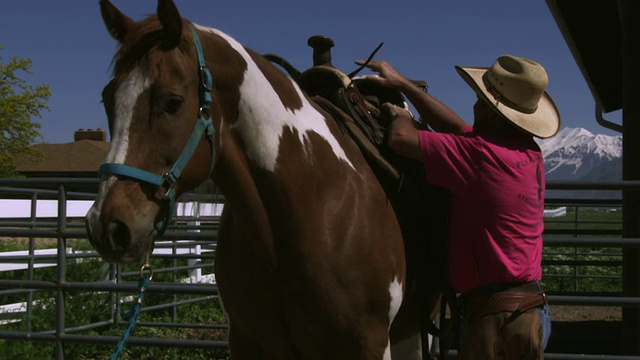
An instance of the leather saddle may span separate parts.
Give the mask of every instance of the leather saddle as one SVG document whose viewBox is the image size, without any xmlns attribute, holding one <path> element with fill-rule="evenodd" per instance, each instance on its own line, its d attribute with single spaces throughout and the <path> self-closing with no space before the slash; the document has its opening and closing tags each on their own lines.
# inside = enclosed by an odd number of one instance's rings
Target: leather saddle
<svg viewBox="0 0 640 360">
<path fill-rule="evenodd" d="M 357 144 L 374 170 L 397 182 L 401 180 L 400 172 L 389 161 L 390 154 L 385 143 L 386 132 L 389 120 L 381 109 L 381 105 L 388 102 L 408 109 L 408 105 L 401 93 L 395 90 L 383 87 L 369 77 L 356 77 L 354 73 L 348 75 L 333 66 L 331 62 L 331 49 L 334 45 L 334 41 L 327 37 L 320 35 L 309 37 L 308 43 L 313 49 L 313 58 L 314 66 L 303 72 L 299 72 L 285 60 L 276 55 L 268 54 L 264 57 L 284 68 L 316 105 L 332 115 L 343 129 L 348 132 Z M 413 81 L 416 85 L 426 90 L 427 86 L 425 81 Z"/>
</svg>

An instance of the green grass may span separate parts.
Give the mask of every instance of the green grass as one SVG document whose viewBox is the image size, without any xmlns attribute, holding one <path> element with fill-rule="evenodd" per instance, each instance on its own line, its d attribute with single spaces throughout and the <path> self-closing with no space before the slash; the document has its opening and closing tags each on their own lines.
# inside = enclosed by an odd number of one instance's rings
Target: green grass
<svg viewBox="0 0 640 360">
<path fill-rule="evenodd" d="M 622 211 L 609 211 L 605 209 L 600 210 L 587 208 L 580 208 L 576 214 L 576 209 L 568 206 L 566 215 L 561 217 L 551 218 L 545 218 L 545 230 L 576 230 L 590 230 L 611 231 L 615 230 L 622 231 Z"/>
<path fill-rule="evenodd" d="M 29 241 L 24 238 L 0 238 L 0 252 L 17 251 L 21 251 L 28 250 L 29 246 Z M 72 248 L 75 250 L 93 250 L 89 241 L 82 239 L 68 239 L 66 245 L 67 248 Z M 45 249 L 56 248 L 57 244 L 57 239 L 35 239 L 34 244 L 34 249 Z"/>
<path fill-rule="evenodd" d="M 548 292 L 581 292 L 618 293 L 622 291 L 622 266 L 617 263 L 622 262 L 621 249 L 608 247 L 545 247 L 543 251 L 543 262 L 547 263 L 543 268 L 543 281 L 545 288 Z M 583 237 L 593 236 L 614 237 L 621 237 L 622 227 L 622 212 L 603 209 L 580 208 L 576 214 L 575 208 L 567 208 L 567 215 L 562 217 L 545 219 L 545 231 L 553 232 L 554 236 Z M 572 265 L 568 262 L 581 262 L 579 264 Z"/>
</svg>

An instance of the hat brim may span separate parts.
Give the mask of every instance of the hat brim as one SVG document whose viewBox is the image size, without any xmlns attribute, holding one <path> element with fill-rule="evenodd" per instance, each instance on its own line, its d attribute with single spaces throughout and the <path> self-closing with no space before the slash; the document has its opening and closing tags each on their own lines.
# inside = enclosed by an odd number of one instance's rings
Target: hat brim
<svg viewBox="0 0 640 360">
<path fill-rule="evenodd" d="M 460 75 L 484 101 L 491 105 L 501 115 L 517 127 L 534 136 L 543 139 L 549 138 L 557 134 L 561 126 L 561 118 L 558 110 L 555 104 L 546 91 L 543 94 L 534 113 L 529 114 L 518 111 L 509 107 L 495 99 L 493 95 L 487 89 L 482 79 L 488 68 L 484 67 L 466 67 L 456 66 L 455 68 Z"/>
</svg>

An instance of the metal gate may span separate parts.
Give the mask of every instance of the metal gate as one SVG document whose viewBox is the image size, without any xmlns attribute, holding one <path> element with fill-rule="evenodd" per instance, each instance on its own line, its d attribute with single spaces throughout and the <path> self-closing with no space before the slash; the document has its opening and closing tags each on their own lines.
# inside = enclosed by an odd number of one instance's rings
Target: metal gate
<svg viewBox="0 0 640 360">
<path fill-rule="evenodd" d="M 14 202 L 5 204 L 0 214 L 6 213 L 23 215 L 0 216 L 0 241 L 20 238 L 25 249 L 0 256 L 0 265 L 12 264 L 26 272 L 26 279 L 10 279 L 0 276 L 0 296 L 22 297 L 24 306 L 14 313 L 5 309 L 5 313 L 0 315 L 0 324 L 20 319 L 26 322 L 27 331 L 4 331 L 0 325 L 0 341 L 30 341 L 55 342 L 55 359 L 65 359 L 65 343 L 117 344 L 119 336 L 102 336 L 86 334 L 90 330 L 124 323 L 121 314 L 137 290 L 138 271 L 111 265 L 105 278 L 98 281 L 74 281 L 68 278 L 67 265 L 71 262 L 88 261 L 99 257 L 89 247 L 82 217 L 85 212 L 73 208 L 94 200 L 98 181 L 94 179 L 0 179 L 0 200 Z M 150 307 L 143 307 L 143 311 L 174 309 L 171 321 L 140 324 L 151 327 L 178 327 L 226 330 L 224 324 L 181 323 L 175 314 L 180 306 L 191 303 L 217 301 L 218 294 L 212 267 L 216 243 L 217 215 L 212 213 L 204 216 L 200 213 L 177 216 L 164 237 L 157 243 L 153 258 L 169 260 L 171 265 L 156 269 L 155 273 L 174 274 L 169 282 L 152 282 L 147 291 L 150 297 L 154 294 L 173 294 L 173 300 Z M 576 229 L 572 231 L 547 231 L 544 236 L 545 250 L 556 248 L 604 247 L 624 249 L 640 248 L 640 239 L 622 238 L 620 231 L 589 231 Z M 68 296 L 83 292 L 107 294 L 109 313 L 105 318 L 85 324 L 68 326 L 66 322 Z M 640 298 L 609 294 L 559 293 L 548 297 L 551 305 L 640 307 Z M 133 337 L 128 341 L 131 346 L 172 347 L 223 350 L 229 348 L 226 341 Z M 55 327 L 44 331 L 28 331 L 34 304 L 34 294 L 47 291 L 54 293 L 51 302 L 55 308 Z M 619 190 L 639 190 L 640 186 L 638 182 L 622 182 L 602 184 L 556 182 L 548 184 L 548 189 Z M 622 206 L 620 201 L 603 200 L 547 200 L 548 205 L 570 207 L 583 207 L 588 206 L 605 208 Z M 220 197 L 186 197 L 181 205 L 221 203 Z M 545 354 L 546 359 L 602 359 L 597 355 L 557 354 Z M 35 269 L 48 266 L 56 269 L 54 278 L 43 280 L 34 278 Z M 42 251 L 38 245 L 44 239 L 49 239 L 54 251 Z M 640 359 L 636 357 L 607 355 L 607 359 Z M 83 249 L 78 250 L 68 246 L 72 242 L 78 244 L 86 243 Z M 176 274 L 190 273 L 188 282 Z M 616 267 L 616 261 L 607 260 L 604 264 Z M 573 263 L 577 266 L 586 264 L 577 260 Z M 178 298 L 179 295 L 190 295 L 189 299 Z M 448 357 L 455 358 L 453 350 Z M 593 259 L 593 264 L 603 263 Z"/>
</svg>

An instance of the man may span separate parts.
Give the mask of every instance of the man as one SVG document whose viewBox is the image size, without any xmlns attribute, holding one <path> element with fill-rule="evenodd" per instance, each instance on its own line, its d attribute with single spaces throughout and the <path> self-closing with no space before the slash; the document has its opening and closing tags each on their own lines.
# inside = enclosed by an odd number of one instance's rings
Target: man
<svg viewBox="0 0 640 360">
<path fill-rule="evenodd" d="M 375 79 L 381 84 L 401 91 L 435 132 L 416 130 L 410 111 L 389 104 L 385 105 L 392 119 L 388 135 L 388 144 L 395 153 L 424 162 L 426 180 L 450 190 L 452 196 L 449 243 L 449 281 L 460 297 L 463 310 L 459 359 L 541 359 L 550 333 L 549 311 L 544 294 L 540 288 L 544 197 L 545 189 L 544 166 L 541 152 L 533 137 L 550 138 L 558 132 L 561 122 L 559 112 L 545 89 L 548 82 L 547 74 L 541 65 L 525 58 L 503 55 L 489 68 L 456 66 L 457 71 L 478 96 L 474 109 L 474 126 L 469 125 L 444 104 L 415 86 L 386 62 L 372 61 L 367 66 L 381 75 Z"/>
</svg>

